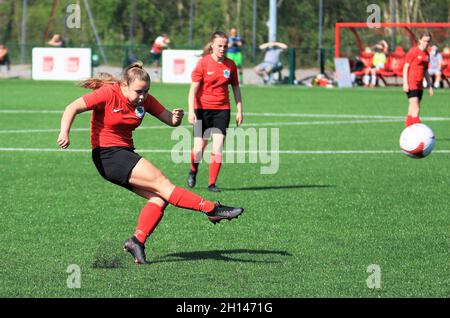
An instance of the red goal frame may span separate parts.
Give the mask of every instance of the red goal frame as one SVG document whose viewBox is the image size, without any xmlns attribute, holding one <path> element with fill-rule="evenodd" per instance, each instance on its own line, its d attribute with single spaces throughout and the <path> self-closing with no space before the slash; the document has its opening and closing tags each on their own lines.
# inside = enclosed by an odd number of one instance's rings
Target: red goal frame
<svg viewBox="0 0 450 318">
<path fill-rule="evenodd" d="M 359 51 L 362 52 L 363 50 L 363 44 L 359 35 L 356 29 L 361 28 L 385 27 L 392 27 L 403 28 L 409 35 L 415 46 L 416 42 L 416 36 L 411 29 L 418 28 L 424 28 L 428 29 L 437 28 L 450 28 L 450 23 L 440 22 L 414 22 L 410 23 L 402 22 L 382 22 L 378 23 L 356 22 L 338 22 L 335 26 L 335 57 L 340 57 L 340 33 L 341 29 L 348 29 L 354 34 Z"/>
</svg>

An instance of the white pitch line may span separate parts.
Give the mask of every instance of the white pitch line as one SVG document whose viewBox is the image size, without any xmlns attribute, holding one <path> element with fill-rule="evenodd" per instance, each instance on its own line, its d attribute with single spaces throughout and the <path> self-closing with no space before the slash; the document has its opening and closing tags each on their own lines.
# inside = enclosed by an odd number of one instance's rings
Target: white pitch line
<svg viewBox="0 0 450 318">
<path fill-rule="evenodd" d="M 29 133 L 57 133 L 61 130 L 56 128 L 55 128 L 53 129 L 28 129 L 30 130 L 24 129 L 0 130 L 0 134 Z M 174 127 L 166 126 L 142 126 L 137 128 L 138 130 L 147 129 L 167 129 L 172 128 Z M 70 130 L 72 131 L 70 132 L 89 132 L 91 128 L 74 128 Z M 184 127 L 191 127 L 189 126 L 181 126 Z"/>
<path fill-rule="evenodd" d="M 276 117 L 293 117 L 316 118 L 367 118 L 384 119 L 405 118 L 405 116 L 395 116 L 373 115 L 363 115 L 341 114 L 318 114 L 296 113 L 247 113 L 246 111 L 245 116 Z"/>
<path fill-rule="evenodd" d="M 332 125 L 355 124 L 365 124 L 382 123 L 386 123 L 403 122 L 405 118 L 399 118 L 397 119 L 364 120 L 330 121 L 311 121 L 289 122 L 273 122 L 251 123 L 244 124 L 240 127 L 258 127 L 273 126 L 277 127 L 282 126 L 309 125 Z M 31 133 L 56 133 L 60 130 L 55 128 L 53 129 L 18 129 L 0 130 L 0 134 Z M 162 125 L 160 126 L 141 126 L 137 128 L 137 130 L 156 129 L 173 129 L 173 127 Z M 75 128 L 70 130 L 73 132 L 85 132 L 89 131 L 89 128 Z M 193 126 L 189 125 L 184 125 L 179 127 L 181 127 L 190 129 Z M 429 120 L 430 121 L 434 121 L 433 119 Z M 435 119 L 438 120 L 443 120 L 441 119 Z"/>
<path fill-rule="evenodd" d="M 245 116 L 266 117 L 292 117 L 315 118 L 354 118 L 377 119 L 400 119 L 404 120 L 406 116 L 395 116 L 373 115 L 363 115 L 341 114 L 316 114 L 294 113 L 244 113 Z M 434 120 L 436 121 L 441 120 L 445 121 L 446 120 L 450 120 L 450 117 L 420 117 L 424 120 Z"/>
<path fill-rule="evenodd" d="M 256 123 L 244 124 L 241 126 L 279 126 L 300 125 L 331 125 L 350 124 L 373 123 L 388 123 L 395 122 L 404 121 L 404 119 L 391 119 L 387 120 L 360 120 L 338 121 L 317 121 L 295 122 L 274 122 Z"/>
<path fill-rule="evenodd" d="M 253 127 L 276 126 L 304 125 L 329 125 L 350 124 L 373 123 L 387 123 L 403 121 L 405 119 L 391 119 L 389 120 L 363 120 L 341 121 L 317 121 L 295 122 L 269 122 L 244 124 L 240 127 Z M 61 130 L 55 128 L 53 129 L 14 129 L 0 130 L 0 134 L 9 134 L 32 133 L 56 133 Z M 166 126 L 141 126 L 137 128 L 137 130 L 156 129 L 169 129 L 174 127 Z M 75 128 L 70 130 L 73 132 L 85 132 L 91 130 L 88 128 Z M 187 128 L 191 128 L 191 125 L 183 125 L 182 127 Z"/>
<path fill-rule="evenodd" d="M 63 112 L 63 110 L 33 110 L 7 109 L 2 109 L 1 108 L 0 113 L 9 114 L 37 114 L 41 113 L 45 114 L 49 113 L 58 114 L 62 114 Z"/>
<path fill-rule="evenodd" d="M 275 151 L 267 150 L 266 153 L 277 154 L 275 153 L 282 154 L 339 154 L 398 154 L 403 152 L 399 150 L 283 150 Z M 49 152 L 72 153 L 84 153 L 91 152 L 91 149 L 74 149 L 44 148 L 0 148 L 0 151 L 5 152 Z M 166 149 L 136 149 L 136 153 L 172 153 L 174 150 Z M 260 153 L 260 151 L 229 151 L 225 150 L 224 153 L 245 153 L 249 154 L 254 153 Z M 450 154 L 450 150 L 434 150 L 433 153 Z M 190 150 L 187 150 L 182 153 L 190 153 Z M 175 151 L 175 153 L 180 153 L 180 151 Z"/>
<path fill-rule="evenodd" d="M 293 117 L 316 118 L 356 118 L 379 119 L 404 119 L 406 116 L 395 116 L 375 115 L 341 114 L 319 114 L 297 113 L 263 113 L 247 112 L 243 114 L 246 116 L 265 117 Z M 30 114 L 47 113 L 62 114 L 64 110 L 40 110 L 0 109 L 0 113 L 9 114 Z M 450 120 L 450 117 L 422 117 L 422 119 L 427 120 Z"/>
</svg>

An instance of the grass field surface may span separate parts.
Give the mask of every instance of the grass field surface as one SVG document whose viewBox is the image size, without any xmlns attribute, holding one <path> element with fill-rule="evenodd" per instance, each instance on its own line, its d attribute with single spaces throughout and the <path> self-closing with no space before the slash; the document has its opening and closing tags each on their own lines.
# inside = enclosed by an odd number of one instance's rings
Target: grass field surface
<svg viewBox="0 0 450 318">
<path fill-rule="evenodd" d="M 273 139 L 280 149 L 271 159 L 279 161 L 276 174 L 260 174 L 264 162 L 249 163 L 249 153 L 245 163 L 224 163 L 217 183 L 224 191 L 218 194 L 207 192 L 208 166 L 201 163 L 195 192 L 211 200 L 246 208 L 240 219 L 214 225 L 201 213 L 168 206 L 162 221 L 147 242 L 147 257 L 152 263 L 147 266 L 135 266 L 130 255 L 122 251 L 122 242 L 133 234 L 137 219 L 145 200 L 102 179 L 91 162 L 89 136 L 89 113 L 79 115 L 74 122 L 69 151 L 58 150 L 56 144 L 62 112 L 67 104 L 88 91 L 77 87 L 73 82 L 45 82 L 2 80 L 0 84 L 0 238 L 0 297 L 165 297 L 169 298 L 288 297 L 450 297 L 449 237 L 450 123 L 449 90 L 438 90 L 433 97 L 423 96 L 422 120 L 434 130 L 437 145 L 430 157 L 416 161 L 401 153 L 398 143 L 407 109 L 407 100 L 400 88 L 354 89 L 309 89 L 301 87 L 242 87 L 244 114 L 244 130 L 266 131 L 269 148 Z M 170 153 L 177 141 L 170 138 L 174 128 L 166 127 L 148 114 L 134 136 L 136 150 L 162 170 L 174 184 L 185 187 L 189 163 L 173 163 Z M 181 107 L 187 110 L 188 85 L 152 84 L 151 93 L 167 108 Z M 74 266 L 80 270 L 80 288 L 69 288 Z M 279 142 L 269 129 L 277 129 Z M 190 129 L 185 118 L 182 129 Z"/>
</svg>

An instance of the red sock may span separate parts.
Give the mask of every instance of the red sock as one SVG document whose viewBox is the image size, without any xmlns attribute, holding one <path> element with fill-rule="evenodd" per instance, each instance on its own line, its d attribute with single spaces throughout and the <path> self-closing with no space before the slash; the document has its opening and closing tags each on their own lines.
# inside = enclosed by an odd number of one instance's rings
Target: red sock
<svg viewBox="0 0 450 318">
<path fill-rule="evenodd" d="M 412 115 L 407 115 L 405 125 L 405 127 L 408 127 L 414 124 L 421 123 L 420 117 L 419 116 L 415 117 L 410 116 Z"/>
<path fill-rule="evenodd" d="M 136 237 L 138 241 L 144 244 L 147 238 L 153 231 L 156 227 L 162 218 L 164 212 L 164 208 L 159 206 L 155 203 L 149 202 L 143 208 L 139 217 L 137 226 L 135 230 L 134 236 Z"/>
<path fill-rule="evenodd" d="M 191 168 L 190 168 L 193 173 L 194 171 L 195 175 L 198 171 L 199 162 L 195 162 L 195 156 L 193 150 L 191 152 Z"/>
<path fill-rule="evenodd" d="M 222 155 L 220 154 L 215 154 L 211 153 L 210 167 L 209 184 L 210 185 L 215 184 L 221 167 L 222 161 Z"/>
<path fill-rule="evenodd" d="M 412 126 L 411 122 L 411 118 L 413 118 L 409 115 L 406 116 L 405 127 L 409 127 L 411 124 Z"/>
<path fill-rule="evenodd" d="M 201 197 L 185 189 L 179 187 L 175 187 L 169 198 L 169 203 L 175 206 L 188 209 L 205 212 L 207 213 L 213 211 L 215 207 L 215 202 L 208 201 Z"/>
<path fill-rule="evenodd" d="M 418 116 L 416 117 L 411 117 L 411 120 L 412 124 L 410 125 L 415 124 L 421 123 L 420 117 Z"/>
</svg>

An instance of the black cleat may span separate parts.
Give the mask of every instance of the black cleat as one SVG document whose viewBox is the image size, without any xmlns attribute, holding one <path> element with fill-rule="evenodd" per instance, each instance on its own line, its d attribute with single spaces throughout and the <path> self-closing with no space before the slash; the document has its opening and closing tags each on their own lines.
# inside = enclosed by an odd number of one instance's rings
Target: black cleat
<svg viewBox="0 0 450 318">
<path fill-rule="evenodd" d="M 191 171 L 190 171 L 188 175 L 187 182 L 188 187 L 193 188 L 195 187 L 196 183 L 196 174 Z"/>
<path fill-rule="evenodd" d="M 214 184 L 212 184 L 208 186 L 208 190 L 212 192 L 221 192 L 221 190 Z"/>
<path fill-rule="evenodd" d="M 146 260 L 145 252 L 145 248 L 144 244 L 140 243 L 134 236 L 124 242 L 123 249 L 125 252 L 129 252 L 134 258 L 134 263 L 137 264 L 147 264 L 151 263 Z"/>
<path fill-rule="evenodd" d="M 244 209 L 242 208 L 238 208 L 226 206 L 221 205 L 219 201 L 216 205 L 215 209 L 211 212 L 206 214 L 211 222 L 215 224 L 220 222 L 221 220 L 226 219 L 230 220 L 236 218 L 237 218 L 243 213 Z"/>
</svg>

